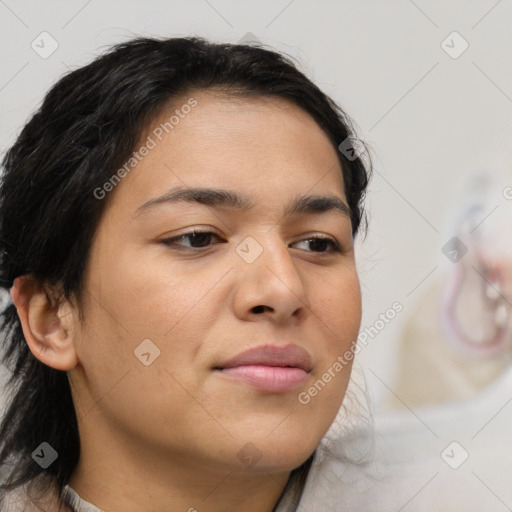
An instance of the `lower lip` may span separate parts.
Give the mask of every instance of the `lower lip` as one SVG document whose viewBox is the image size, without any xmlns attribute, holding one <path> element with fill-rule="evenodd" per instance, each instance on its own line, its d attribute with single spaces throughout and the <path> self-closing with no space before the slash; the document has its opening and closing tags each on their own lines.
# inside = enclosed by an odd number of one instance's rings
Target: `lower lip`
<svg viewBox="0 0 512 512">
<path fill-rule="evenodd" d="M 302 385 L 308 377 L 308 373 L 302 369 L 293 367 L 274 367 L 262 365 L 248 365 L 222 369 L 220 372 L 228 377 L 246 382 L 259 390 L 270 392 L 279 393 L 290 391 Z"/>
</svg>

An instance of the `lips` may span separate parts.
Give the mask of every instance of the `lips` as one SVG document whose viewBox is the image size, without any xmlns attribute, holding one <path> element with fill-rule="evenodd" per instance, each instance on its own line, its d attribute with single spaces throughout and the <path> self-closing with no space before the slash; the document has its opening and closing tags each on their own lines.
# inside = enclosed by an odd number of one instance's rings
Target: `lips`
<svg viewBox="0 0 512 512">
<path fill-rule="evenodd" d="M 219 365 L 215 369 L 221 375 L 230 379 L 244 382 L 262 391 L 278 393 L 292 390 L 304 383 L 312 369 L 312 363 L 311 356 L 302 348 L 296 345 L 279 346 L 275 345 L 266 345 L 250 349 Z"/>
</svg>

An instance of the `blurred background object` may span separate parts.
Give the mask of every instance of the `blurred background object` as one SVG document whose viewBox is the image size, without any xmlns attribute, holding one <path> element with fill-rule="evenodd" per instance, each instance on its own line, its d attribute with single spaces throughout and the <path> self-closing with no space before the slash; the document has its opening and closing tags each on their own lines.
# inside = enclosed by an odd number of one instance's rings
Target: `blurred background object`
<svg viewBox="0 0 512 512">
<path fill-rule="evenodd" d="M 501 190 L 491 170 L 487 172 L 471 175 L 462 182 L 453 201 L 451 218 L 447 219 L 447 231 L 449 241 L 440 253 L 441 278 L 430 287 L 407 319 L 400 337 L 399 362 L 393 388 L 397 394 L 389 396 L 389 407 L 403 407 L 405 403 L 411 406 L 441 403 L 473 396 L 500 376 L 512 363 L 512 234 L 512 208 L 501 207 L 495 202 Z"/>
</svg>

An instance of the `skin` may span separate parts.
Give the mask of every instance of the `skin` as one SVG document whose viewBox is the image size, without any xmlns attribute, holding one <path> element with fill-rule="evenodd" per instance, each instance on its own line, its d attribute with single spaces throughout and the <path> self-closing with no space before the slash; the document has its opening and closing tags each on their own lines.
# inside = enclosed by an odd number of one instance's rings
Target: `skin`
<svg viewBox="0 0 512 512">
<path fill-rule="evenodd" d="M 306 194 L 334 195 L 346 203 L 341 169 L 335 148 L 313 118 L 292 103 L 276 98 L 235 98 L 203 91 L 193 93 L 198 105 L 117 185 L 93 239 L 85 276 L 84 323 L 80 323 L 76 306 L 66 302 L 52 308 L 40 287 L 28 276 L 17 279 L 11 291 L 32 353 L 48 366 L 67 371 L 78 416 L 82 456 L 69 484 L 85 499 L 107 511 L 233 511 L 270 512 L 280 497 L 291 470 L 303 463 L 316 448 L 338 412 L 350 377 L 350 363 L 305 406 L 298 401 L 298 393 L 308 389 L 355 342 L 361 322 L 361 296 L 355 261 L 350 219 L 339 211 L 283 216 L 289 201 Z M 285 393 L 266 393 L 213 372 L 213 367 L 249 348 L 266 344 L 286 345 L 297 344 L 310 354 L 314 366 L 303 386 Z M 188 203 L 164 204 L 137 212 L 139 206 L 177 186 L 230 189 L 253 200 L 254 207 L 242 211 Z M 193 227 L 214 233 L 204 248 L 190 249 L 191 239 L 185 237 L 170 245 L 162 241 L 191 231 Z M 151 339 L 161 354 L 147 367 L 133 353 L 143 339 Z M 254 262 L 248 264 L 235 250 L 250 235 L 264 250 Z M 161 113 L 141 140 L 189 98 L 185 96 Z M 260 459 L 249 465 L 236 455 L 253 444 Z M 307 241 L 313 236 L 332 238 L 342 251 L 334 252 L 331 243 L 319 248 Z"/>
</svg>

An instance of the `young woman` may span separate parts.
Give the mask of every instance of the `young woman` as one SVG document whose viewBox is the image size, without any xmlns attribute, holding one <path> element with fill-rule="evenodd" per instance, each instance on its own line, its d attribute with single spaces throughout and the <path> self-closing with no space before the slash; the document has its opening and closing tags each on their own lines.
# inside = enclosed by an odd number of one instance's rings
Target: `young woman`
<svg viewBox="0 0 512 512">
<path fill-rule="evenodd" d="M 284 56 L 266 49 L 243 45 L 215 44 L 199 38 L 164 39 L 137 39 L 117 46 L 93 62 L 64 76 L 52 89 L 5 156 L 0 194 L 1 286 L 11 294 L 3 312 L 2 341 L 5 362 L 12 371 L 7 406 L 0 429 L 0 461 L 3 466 L 4 510 L 15 510 L 16 502 L 40 510 L 245 512 L 296 511 L 316 450 L 341 406 L 347 388 L 361 317 L 361 296 L 354 254 L 354 239 L 364 218 L 363 201 L 370 173 L 370 161 L 359 158 L 348 117 Z"/>
</svg>

